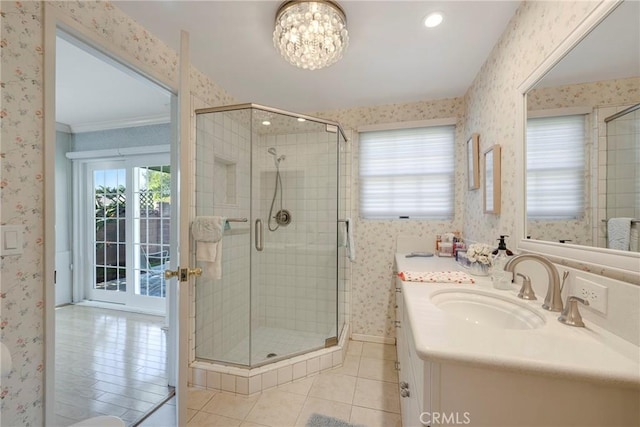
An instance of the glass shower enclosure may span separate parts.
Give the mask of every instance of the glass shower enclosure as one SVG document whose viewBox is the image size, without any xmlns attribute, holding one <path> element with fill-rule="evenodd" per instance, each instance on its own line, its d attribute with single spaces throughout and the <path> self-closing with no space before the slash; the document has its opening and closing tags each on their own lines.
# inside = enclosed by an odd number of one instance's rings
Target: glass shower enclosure
<svg viewBox="0 0 640 427">
<path fill-rule="evenodd" d="M 195 260 L 205 270 L 195 283 L 195 356 L 197 360 L 247 367 L 255 367 L 336 344 L 344 322 L 344 313 L 338 300 L 341 264 L 339 208 L 340 147 L 346 140 L 339 124 L 255 104 L 239 105 L 196 110 L 196 216 L 222 216 L 228 220 L 221 242 L 221 274 L 210 271 L 212 263 Z"/>
</svg>

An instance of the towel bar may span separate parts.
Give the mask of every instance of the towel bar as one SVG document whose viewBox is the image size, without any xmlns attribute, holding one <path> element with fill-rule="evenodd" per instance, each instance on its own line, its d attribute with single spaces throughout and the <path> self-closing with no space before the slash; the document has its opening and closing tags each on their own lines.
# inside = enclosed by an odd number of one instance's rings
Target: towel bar
<svg viewBox="0 0 640 427">
<path fill-rule="evenodd" d="M 246 218 L 227 218 L 226 222 L 248 222 L 248 219 Z"/>
</svg>

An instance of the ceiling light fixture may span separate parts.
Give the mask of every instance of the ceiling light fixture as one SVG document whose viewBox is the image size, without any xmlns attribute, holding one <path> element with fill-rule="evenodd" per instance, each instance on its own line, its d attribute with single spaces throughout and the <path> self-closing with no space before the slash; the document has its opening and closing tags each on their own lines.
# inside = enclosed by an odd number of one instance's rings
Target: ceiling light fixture
<svg viewBox="0 0 640 427">
<path fill-rule="evenodd" d="M 438 12 L 434 12 L 427 15 L 427 16 L 424 20 L 424 24 L 427 28 L 431 28 L 435 27 L 439 25 L 443 22 L 443 17 L 442 13 Z"/>
<path fill-rule="evenodd" d="M 271 122 L 268 120 L 264 120 L 263 122 L 262 120 L 262 125 L 267 126 L 271 125 Z"/>
<path fill-rule="evenodd" d="M 302 69 L 314 70 L 326 67 L 334 63 L 340 59 L 348 44 L 348 33 L 346 27 L 346 16 L 343 10 L 336 2 L 328 0 L 292 0 L 282 3 L 276 14 L 275 27 L 273 34 L 274 45 L 288 62 Z"/>
</svg>

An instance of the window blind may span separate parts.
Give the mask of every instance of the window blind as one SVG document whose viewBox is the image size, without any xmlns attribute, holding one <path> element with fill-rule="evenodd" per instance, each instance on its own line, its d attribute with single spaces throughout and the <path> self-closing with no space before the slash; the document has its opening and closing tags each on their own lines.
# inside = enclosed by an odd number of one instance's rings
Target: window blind
<svg viewBox="0 0 640 427">
<path fill-rule="evenodd" d="M 527 119 L 527 172 L 526 176 L 527 198 L 527 217 L 535 219 L 575 219 L 584 216 L 585 166 L 585 115 L 570 115 Z"/>
<path fill-rule="evenodd" d="M 386 219 L 402 217 L 436 219 L 447 219 L 453 217 L 454 195 L 454 154 L 455 126 L 435 126 L 427 127 L 362 132 L 359 139 L 360 213 L 363 218 L 376 219 Z"/>
</svg>

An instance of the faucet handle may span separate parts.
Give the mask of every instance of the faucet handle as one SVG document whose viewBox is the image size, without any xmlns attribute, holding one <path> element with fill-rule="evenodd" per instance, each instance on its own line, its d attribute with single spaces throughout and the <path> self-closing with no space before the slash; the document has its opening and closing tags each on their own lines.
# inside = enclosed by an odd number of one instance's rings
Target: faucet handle
<svg viewBox="0 0 640 427">
<path fill-rule="evenodd" d="M 529 300 L 537 300 L 537 299 L 531 285 L 531 281 L 530 277 L 521 273 L 516 273 L 516 275 L 522 277 L 523 281 L 522 286 L 517 296 L 522 299 Z"/>
<path fill-rule="evenodd" d="M 578 302 L 579 302 L 586 306 L 589 306 L 589 301 L 575 296 L 569 296 L 566 303 L 565 307 L 558 319 L 560 322 L 570 326 L 583 327 L 585 326 L 580 313 L 578 309 Z"/>
</svg>

